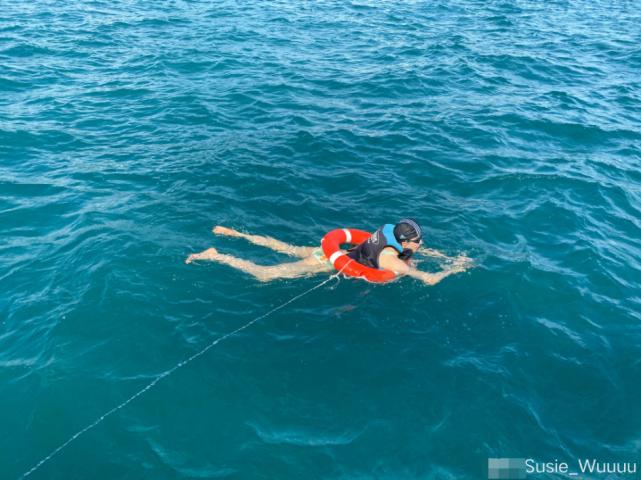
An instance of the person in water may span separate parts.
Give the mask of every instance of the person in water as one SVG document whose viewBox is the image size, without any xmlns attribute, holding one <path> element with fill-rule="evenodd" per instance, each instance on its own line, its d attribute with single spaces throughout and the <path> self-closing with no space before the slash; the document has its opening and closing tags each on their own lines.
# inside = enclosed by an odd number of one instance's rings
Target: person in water
<svg viewBox="0 0 641 480">
<path fill-rule="evenodd" d="M 401 220 L 395 225 L 387 224 L 375 231 L 368 240 L 345 252 L 351 259 L 369 267 L 392 271 L 398 275 L 407 275 L 420 280 L 429 285 L 434 285 L 449 275 L 465 271 L 473 265 L 471 259 L 463 255 L 451 257 L 432 249 L 421 247 L 423 239 L 422 229 L 415 220 L 407 218 Z M 202 252 L 190 254 L 184 262 L 188 264 L 196 260 L 209 260 L 225 264 L 249 273 L 259 280 L 264 282 L 277 279 L 294 278 L 306 275 L 334 271 L 334 267 L 325 256 L 320 247 L 302 246 L 294 246 L 270 237 L 247 234 L 222 226 L 213 227 L 214 234 L 243 238 L 257 245 L 266 247 L 281 253 L 300 258 L 301 260 L 276 265 L 264 266 L 229 255 L 220 253 L 213 247 Z M 423 272 L 415 268 L 411 258 L 417 252 L 447 262 L 447 266 L 441 271 L 434 273 Z"/>
</svg>

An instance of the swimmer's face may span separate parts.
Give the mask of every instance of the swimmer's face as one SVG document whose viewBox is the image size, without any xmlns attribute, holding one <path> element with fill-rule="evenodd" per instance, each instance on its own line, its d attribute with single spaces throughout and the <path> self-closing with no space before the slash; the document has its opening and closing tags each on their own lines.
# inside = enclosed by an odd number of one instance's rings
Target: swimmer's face
<svg viewBox="0 0 641 480">
<path fill-rule="evenodd" d="M 422 243 L 422 239 L 417 241 L 402 241 L 401 245 L 403 249 L 410 249 L 414 252 L 416 252 L 419 248 Z"/>
</svg>

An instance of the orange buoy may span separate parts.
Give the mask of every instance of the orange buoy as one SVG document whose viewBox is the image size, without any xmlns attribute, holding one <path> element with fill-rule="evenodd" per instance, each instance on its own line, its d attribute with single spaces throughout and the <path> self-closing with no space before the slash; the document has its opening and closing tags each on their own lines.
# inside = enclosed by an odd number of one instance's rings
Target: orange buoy
<svg viewBox="0 0 641 480">
<path fill-rule="evenodd" d="M 343 228 L 330 231 L 322 238 L 321 246 L 324 253 L 336 270 L 340 271 L 348 276 L 359 278 L 363 278 L 371 282 L 381 283 L 390 281 L 396 279 L 396 274 L 391 271 L 372 268 L 364 265 L 350 258 L 343 252 L 339 249 L 341 244 L 352 244 L 357 245 L 367 240 L 372 235 L 365 231 L 354 229 Z"/>
</svg>

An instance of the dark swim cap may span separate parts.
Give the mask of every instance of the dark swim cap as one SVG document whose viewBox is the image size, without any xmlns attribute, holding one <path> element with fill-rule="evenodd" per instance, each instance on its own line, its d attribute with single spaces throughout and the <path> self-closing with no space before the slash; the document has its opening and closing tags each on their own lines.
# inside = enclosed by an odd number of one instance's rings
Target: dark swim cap
<svg viewBox="0 0 641 480">
<path fill-rule="evenodd" d="M 422 231 L 420 227 L 417 222 L 413 219 L 409 218 L 404 218 L 398 222 L 395 226 L 393 230 L 394 235 L 397 241 L 401 242 L 404 241 L 420 241 L 422 238 Z"/>
</svg>

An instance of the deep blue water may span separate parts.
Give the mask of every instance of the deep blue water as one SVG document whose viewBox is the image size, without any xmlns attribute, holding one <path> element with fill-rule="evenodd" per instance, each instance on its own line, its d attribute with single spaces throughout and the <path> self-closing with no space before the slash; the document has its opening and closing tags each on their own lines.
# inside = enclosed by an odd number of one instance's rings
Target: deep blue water
<svg viewBox="0 0 641 480">
<path fill-rule="evenodd" d="M 369 230 L 411 214 L 425 226 L 427 245 L 452 255 L 466 251 L 478 267 L 429 288 L 411 278 L 380 286 L 357 280 L 334 280 L 219 344 L 74 440 L 29 477 L 47 479 L 329 478 L 336 479 L 487 479 L 487 457 L 524 457 L 547 461 L 594 457 L 608 461 L 641 461 L 641 244 L 641 5 L 630 1 L 267 2 L 3 1 L 0 7 L 0 478 L 18 478 L 70 437 L 203 346 L 321 282 L 327 275 L 264 284 L 241 272 L 212 262 L 184 266 L 185 255 L 209 247 L 266 265 L 292 259 L 237 239 L 213 237 L 210 227 L 219 224 L 301 245 L 316 245 L 325 232 L 342 225 Z"/>
</svg>

